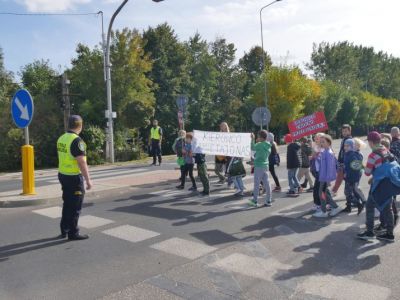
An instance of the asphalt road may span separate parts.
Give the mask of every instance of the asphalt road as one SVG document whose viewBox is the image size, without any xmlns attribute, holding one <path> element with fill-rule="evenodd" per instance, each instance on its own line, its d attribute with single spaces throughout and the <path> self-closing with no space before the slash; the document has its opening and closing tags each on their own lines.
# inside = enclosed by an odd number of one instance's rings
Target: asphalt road
<svg viewBox="0 0 400 300">
<path fill-rule="evenodd" d="M 399 272 L 400 263 L 397 243 L 387 244 L 376 242 L 366 244 L 353 238 L 364 221 L 365 215 L 343 215 L 327 220 L 315 220 L 310 216 L 311 194 L 304 194 L 296 200 L 277 193 L 272 208 L 248 209 L 246 202 L 250 197 L 250 193 L 243 199 L 233 197 L 233 191 L 214 184 L 212 195 L 207 199 L 186 191 L 175 191 L 176 181 L 160 186 L 153 184 L 139 190 L 126 189 L 104 194 L 97 198 L 87 199 L 80 222 L 82 232 L 90 235 L 90 240 L 75 242 L 53 239 L 58 233 L 60 203 L 49 206 L 0 209 L 0 299 L 241 299 L 400 299 Z M 279 177 L 286 180 L 286 170 L 282 166 L 278 170 Z M 250 190 L 251 176 L 246 176 L 246 183 Z M 367 192 L 367 183 L 363 181 L 363 189 Z M 287 187 L 287 181 L 283 181 L 282 186 Z"/>
</svg>

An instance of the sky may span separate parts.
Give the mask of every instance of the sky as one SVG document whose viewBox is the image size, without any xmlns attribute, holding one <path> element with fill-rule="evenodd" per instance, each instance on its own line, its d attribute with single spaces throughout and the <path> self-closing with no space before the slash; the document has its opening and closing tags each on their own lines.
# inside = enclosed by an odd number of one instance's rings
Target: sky
<svg viewBox="0 0 400 300">
<path fill-rule="evenodd" d="M 376 49 L 400 57 L 400 40 L 397 33 L 399 26 L 397 19 L 400 8 L 400 0 L 283 0 L 267 8 L 263 14 L 265 48 L 271 56 L 274 64 L 296 64 L 304 69 L 305 63 L 309 62 L 314 43 L 319 43 L 323 41 L 334 42 L 346 40 L 367 46 L 372 46 Z M 259 17 L 259 8 L 267 4 L 272 0 L 166 0 L 160 3 L 155 3 L 150 0 L 130 0 L 118 16 L 112 28 L 116 29 L 127 27 L 143 30 L 167 21 L 174 29 L 180 40 L 185 40 L 197 32 L 210 41 L 222 36 L 236 45 L 238 58 L 255 45 L 261 45 Z M 76 44 L 83 43 L 92 47 L 99 44 L 101 40 L 101 19 L 97 16 L 20 16 L 0 15 L 0 46 L 3 50 L 6 68 L 18 75 L 21 67 L 37 59 L 48 59 L 53 67 L 60 71 L 68 67 L 75 54 Z M 70 13 L 79 13 L 103 11 L 106 26 L 113 13 L 122 0 L 0 0 L 0 12 L 34 13 L 39 12 Z"/>
</svg>

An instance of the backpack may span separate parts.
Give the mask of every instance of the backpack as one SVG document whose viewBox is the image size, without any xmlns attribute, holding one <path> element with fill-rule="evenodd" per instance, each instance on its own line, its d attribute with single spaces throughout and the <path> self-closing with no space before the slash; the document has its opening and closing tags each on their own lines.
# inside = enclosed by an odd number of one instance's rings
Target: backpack
<svg viewBox="0 0 400 300">
<path fill-rule="evenodd" d="M 239 176 L 246 176 L 246 171 L 244 167 L 242 159 L 238 158 L 232 158 L 230 163 L 228 167 L 227 173 L 232 177 Z"/>
<path fill-rule="evenodd" d="M 374 150 L 373 153 L 381 157 L 382 159 L 382 163 L 385 163 L 390 162 L 388 163 L 395 161 L 397 161 L 395 156 L 389 151 L 388 150 L 386 155 L 385 155 L 380 152 L 381 151 Z"/>
</svg>

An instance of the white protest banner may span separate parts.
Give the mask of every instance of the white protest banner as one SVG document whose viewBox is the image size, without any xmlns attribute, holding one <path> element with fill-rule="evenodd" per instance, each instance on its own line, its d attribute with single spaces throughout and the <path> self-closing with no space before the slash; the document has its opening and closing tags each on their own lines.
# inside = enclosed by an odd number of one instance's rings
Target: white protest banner
<svg viewBox="0 0 400 300">
<path fill-rule="evenodd" d="M 235 157 L 251 157 L 251 133 L 238 133 L 218 132 L 214 132 L 202 131 L 194 130 L 194 138 L 192 144 L 193 153 L 197 153 L 213 155 L 217 155 Z"/>
</svg>

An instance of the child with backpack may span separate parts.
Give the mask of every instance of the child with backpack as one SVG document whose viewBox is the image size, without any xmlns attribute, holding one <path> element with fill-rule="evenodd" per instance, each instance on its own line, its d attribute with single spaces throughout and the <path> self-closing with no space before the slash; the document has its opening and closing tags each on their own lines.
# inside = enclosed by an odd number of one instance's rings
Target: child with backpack
<svg viewBox="0 0 400 300">
<path fill-rule="evenodd" d="M 312 156 L 310 162 L 310 167 L 311 173 L 315 179 L 314 184 L 313 195 L 313 199 L 314 205 L 313 203 L 312 211 L 316 211 L 314 212 L 320 211 L 321 204 L 319 196 L 319 186 L 320 188 L 319 176 L 320 162 L 321 158 L 320 155 L 322 151 L 320 144 L 320 141 L 321 137 L 325 134 L 321 133 L 317 133 L 314 137 L 314 144 L 312 150 Z"/>
<path fill-rule="evenodd" d="M 291 134 L 287 134 L 284 138 L 285 142 L 288 146 L 287 147 L 287 166 L 288 172 L 289 192 L 286 194 L 291 197 L 298 197 L 300 192 L 302 192 L 298 178 L 298 174 L 301 163 L 301 148 L 300 144 L 294 141 Z"/>
<path fill-rule="evenodd" d="M 172 148 L 174 152 L 177 156 L 177 163 L 180 168 L 181 174 L 181 178 L 180 176 L 179 181 L 182 181 L 182 177 L 184 176 L 184 169 L 185 161 L 182 153 L 185 146 L 185 142 L 186 132 L 185 130 L 180 130 L 179 129 L 178 136 L 175 140 L 172 146 Z"/>
<path fill-rule="evenodd" d="M 381 144 L 381 135 L 377 132 L 373 131 L 368 134 L 368 142 L 372 152 L 369 154 L 367 164 L 364 171 L 366 176 L 373 176 L 369 181 L 371 187 L 366 204 L 366 230 L 356 236 L 360 239 L 370 240 L 375 238 L 374 225 L 375 210 L 376 204 L 373 194 L 374 181 L 377 180 L 376 174 L 383 165 L 388 162 L 395 161 L 394 156 L 390 153 L 388 149 Z M 382 217 L 381 220 L 381 230 L 379 230 L 377 238 L 385 241 L 394 242 L 394 236 L 393 232 L 394 226 L 394 219 L 392 207 L 392 200 L 386 205 L 384 206 L 381 212 Z M 386 229 L 386 233 L 382 232 Z"/>
<path fill-rule="evenodd" d="M 304 137 L 300 139 L 301 147 L 300 152 L 301 150 L 301 163 L 298 175 L 298 179 L 300 183 L 303 177 L 305 177 L 305 182 L 301 186 L 302 188 L 306 188 L 308 184 L 310 186 L 307 192 L 313 192 L 314 188 L 314 184 L 310 173 L 310 158 L 312 154 L 312 151 L 311 142 L 307 140 L 308 139 Z"/>
<path fill-rule="evenodd" d="M 228 166 L 227 172 L 233 183 L 236 190 L 235 196 L 244 196 L 244 189 L 245 189 L 242 178 L 246 176 L 246 171 L 244 167 L 242 158 L 236 157 L 232 157 Z"/>
<path fill-rule="evenodd" d="M 272 176 L 275 183 L 275 187 L 272 192 L 280 192 L 281 190 L 280 182 L 275 170 L 275 166 L 279 166 L 280 164 L 280 157 L 278 151 L 277 145 L 274 140 L 274 136 L 272 133 L 268 132 L 267 140 L 271 145 L 271 153 L 269 157 L 269 170 Z"/>
<path fill-rule="evenodd" d="M 203 192 L 200 194 L 203 196 L 209 196 L 210 192 L 210 186 L 208 176 L 206 161 L 206 158 L 204 154 L 200 154 L 199 153 L 195 154 L 195 162 L 197 165 L 198 174 L 202 183 L 203 187 Z"/>
<path fill-rule="evenodd" d="M 271 144 L 267 140 L 268 132 L 265 130 L 261 130 L 259 133 L 257 142 L 256 144 L 254 134 L 252 137 L 252 141 L 251 150 L 255 151 L 254 168 L 254 180 L 253 199 L 249 201 L 249 205 L 254 207 L 258 207 L 258 202 L 259 188 L 261 181 L 263 184 L 263 186 L 266 193 L 265 206 L 269 207 L 272 206 L 272 199 L 271 190 L 268 173 L 269 158 L 271 151 Z"/>
<path fill-rule="evenodd" d="M 314 217 L 321 218 L 326 218 L 329 216 L 333 217 L 337 215 L 340 211 L 339 207 L 333 199 L 331 193 L 329 189 L 329 185 L 336 179 L 337 167 L 337 160 L 333 152 L 331 147 L 332 143 L 332 138 L 328 135 L 323 135 L 320 139 L 320 145 L 323 150 L 320 155 L 319 178 L 320 185 L 319 190 L 319 196 L 321 203 L 321 210 L 313 214 Z M 329 204 L 332 209 L 328 215 L 327 208 L 327 204 Z"/>
<path fill-rule="evenodd" d="M 361 179 L 363 167 L 363 156 L 360 151 L 357 151 L 356 145 L 354 139 L 347 139 L 344 143 L 344 176 L 345 186 L 346 208 L 341 211 L 349 214 L 352 209 L 352 204 L 357 205 L 358 211 L 359 216 L 364 208 L 366 202 L 365 197 L 363 193 L 359 187 L 359 183 Z"/>
<path fill-rule="evenodd" d="M 192 149 L 192 141 L 193 137 L 192 133 L 187 133 L 185 139 L 185 145 L 183 150 L 182 151 L 183 156 L 185 161 L 184 168 L 184 173 L 181 179 L 181 184 L 176 188 L 183 190 L 185 186 L 186 177 L 188 174 L 192 182 L 192 186 L 189 190 L 195 192 L 193 191 L 197 191 L 197 187 L 195 179 L 193 175 L 194 163 L 194 159 Z"/>
</svg>

